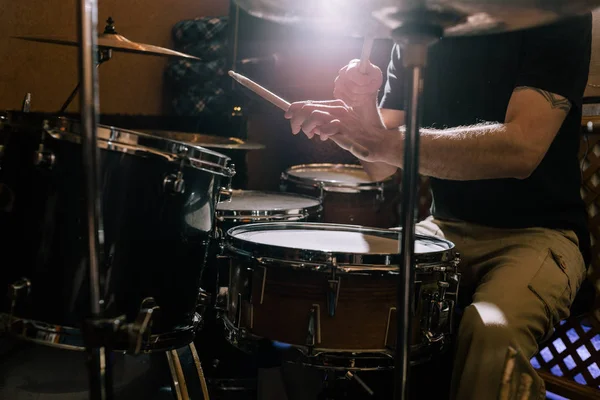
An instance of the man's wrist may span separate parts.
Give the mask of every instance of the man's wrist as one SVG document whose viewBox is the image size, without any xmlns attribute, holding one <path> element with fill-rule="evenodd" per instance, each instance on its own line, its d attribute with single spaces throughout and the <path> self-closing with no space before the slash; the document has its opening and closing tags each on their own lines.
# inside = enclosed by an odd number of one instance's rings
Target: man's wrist
<svg viewBox="0 0 600 400">
<path fill-rule="evenodd" d="M 389 130 L 385 128 L 375 126 L 366 127 L 368 137 L 377 138 L 378 142 L 375 152 L 377 156 L 377 161 L 385 163 L 393 166 L 400 167 L 403 159 L 404 143 L 404 132 L 398 129 Z"/>
</svg>

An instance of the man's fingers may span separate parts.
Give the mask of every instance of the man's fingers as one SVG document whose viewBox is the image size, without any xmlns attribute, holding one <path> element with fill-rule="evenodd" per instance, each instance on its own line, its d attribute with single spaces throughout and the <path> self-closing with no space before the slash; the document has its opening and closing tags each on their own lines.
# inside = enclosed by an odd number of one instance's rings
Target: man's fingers
<svg viewBox="0 0 600 400">
<path fill-rule="evenodd" d="M 301 128 L 308 136 L 310 133 L 311 137 L 315 132 L 313 132 L 316 128 L 326 124 L 331 121 L 333 117 L 329 113 L 319 110 L 315 110 L 303 121 Z"/>
<path fill-rule="evenodd" d="M 298 102 L 292 104 L 286 113 L 286 118 L 290 120 L 290 124 L 292 132 L 295 135 L 299 133 L 303 125 L 313 112 L 317 111 L 330 112 L 334 112 L 347 106 L 345 104 L 342 100 L 331 100 L 333 101 L 321 102 Z"/>
<path fill-rule="evenodd" d="M 307 102 L 295 102 L 290 105 L 290 106 L 283 116 L 287 119 L 291 119 L 306 103 Z"/>
<path fill-rule="evenodd" d="M 316 110 L 320 107 L 339 107 L 345 105 L 343 101 L 335 99 L 337 100 L 317 101 L 310 101 L 312 100 L 296 102 L 292 103 L 284 115 L 286 119 L 290 119 L 301 111 L 312 111 L 309 106 L 314 106 Z"/>
<path fill-rule="evenodd" d="M 327 138 L 331 136 L 335 135 L 341 132 L 341 121 L 338 119 L 333 119 L 319 127 L 319 134 L 323 139 L 323 137 Z"/>
</svg>

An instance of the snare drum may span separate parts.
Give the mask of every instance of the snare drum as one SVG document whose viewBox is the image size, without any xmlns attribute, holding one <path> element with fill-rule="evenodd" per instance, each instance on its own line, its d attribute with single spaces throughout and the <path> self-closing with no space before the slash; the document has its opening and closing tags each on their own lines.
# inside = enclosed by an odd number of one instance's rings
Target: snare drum
<svg viewBox="0 0 600 400">
<path fill-rule="evenodd" d="M 193 339 L 199 320 L 197 312 L 200 278 L 215 225 L 215 204 L 234 173 L 227 157 L 215 152 L 174 141 L 108 126 L 98 126 L 98 133 L 101 197 L 103 216 L 98 237 L 102 244 L 100 276 L 107 318 L 124 316 L 122 329 L 116 334 L 114 347 L 118 350 L 151 351 L 183 346 Z M 0 285 L 10 297 L 1 303 L 0 312 L 9 331 L 25 338 L 65 348 L 82 348 L 81 323 L 90 311 L 86 208 L 83 198 L 84 176 L 81 159 L 81 126 L 79 122 L 63 118 L 50 118 L 40 122 L 23 113 L 11 113 L 0 124 L 0 187 L 3 194 L 0 206 L 0 242 L 4 268 L 0 269 Z M 140 322 L 150 316 L 150 330 L 144 329 Z"/>
<path fill-rule="evenodd" d="M 231 267 L 226 322 L 229 339 L 234 345 L 251 348 L 255 338 L 266 338 L 291 345 L 296 361 L 319 368 L 369 370 L 393 368 L 393 352 L 396 336 L 396 298 L 398 279 L 398 232 L 356 226 L 315 223 L 280 223 L 276 224 L 254 224 L 236 227 L 227 232 L 226 247 Z M 445 346 L 451 332 L 455 296 L 459 281 L 458 257 L 451 242 L 439 238 L 417 235 L 415 245 L 415 290 L 411 355 L 411 362 L 416 363 L 428 360 Z"/>
<path fill-rule="evenodd" d="M 397 208 L 399 197 L 398 185 L 394 183 L 391 177 L 381 182 L 375 182 L 371 179 L 360 165 L 340 164 L 309 164 L 293 166 L 281 174 L 281 191 L 297 193 L 320 198 L 323 205 L 323 222 L 330 223 L 351 224 L 375 227 L 386 228 L 398 225 Z"/>
</svg>

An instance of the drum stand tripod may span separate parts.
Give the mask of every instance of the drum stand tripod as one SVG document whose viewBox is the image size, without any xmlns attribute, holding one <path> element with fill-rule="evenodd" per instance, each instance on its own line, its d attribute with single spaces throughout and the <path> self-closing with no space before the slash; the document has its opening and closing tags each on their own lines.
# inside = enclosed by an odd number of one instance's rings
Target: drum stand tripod
<svg viewBox="0 0 600 400">
<path fill-rule="evenodd" d="M 185 377 L 181 363 L 176 349 L 167 351 L 166 354 L 176 400 L 189 400 L 190 398 Z M 208 389 L 199 357 L 193 342 L 190 342 L 188 346 L 192 356 L 198 376 L 202 392 L 203 400 L 209 400 L 209 396 Z"/>
<path fill-rule="evenodd" d="M 342 376 L 336 376 L 336 371 L 328 372 L 324 381 L 324 387 L 318 395 L 318 400 L 334 400 L 347 398 L 346 389 L 350 391 L 359 390 L 365 396 L 372 396 L 376 393 L 355 373 L 347 370 Z M 353 381 L 360 386 L 352 385 Z"/>
</svg>

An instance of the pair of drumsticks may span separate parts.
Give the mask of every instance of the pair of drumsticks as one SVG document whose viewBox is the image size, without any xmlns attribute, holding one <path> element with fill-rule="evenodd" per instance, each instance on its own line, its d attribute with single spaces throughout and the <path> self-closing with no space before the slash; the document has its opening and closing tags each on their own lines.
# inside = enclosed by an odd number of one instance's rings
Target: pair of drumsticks
<svg viewBox="0 0 600 400">
<path fill-rule="evenodd" d="M 233 71 L 229 71 L 229 75 L 239 83 L 284 111 L 288 110 L 290 106 L 290 103 L 258 84 L 244 76 Z M 359 71 L 364 74 L 368 65 L 373 42 L 372 38 L 367 37 L 364 40 L 359 66 Z M 335 140 L 339 142 L 346 142 L 346 147 L 351 148 L 356 153 L 364 157 L 368 156 L 369 152 L 366 148 L 343 137 L 339 137 Z"/>
</svg>

